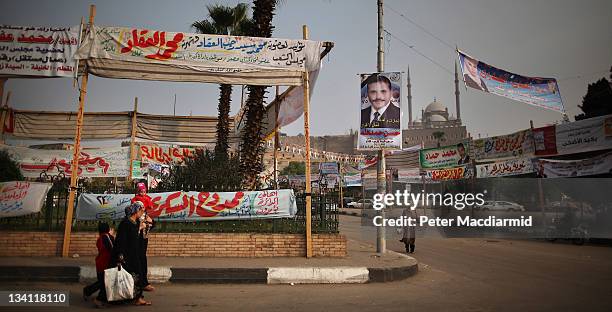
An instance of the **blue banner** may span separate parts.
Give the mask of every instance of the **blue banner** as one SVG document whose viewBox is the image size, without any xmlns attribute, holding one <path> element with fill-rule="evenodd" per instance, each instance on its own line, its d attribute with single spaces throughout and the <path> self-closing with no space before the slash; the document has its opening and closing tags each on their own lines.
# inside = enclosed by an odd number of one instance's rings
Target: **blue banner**
<svg viewBox="0 0 612 312">
<path fill-rule="evenodd" d="M 458 50 L 458 53 L 464 82 L 466 86 L 489 93 L 494 94 L 539 107 L 552 110 L 559 112 L 564 112 L 564 109 L 557 82 L 555 78 L 545 78 L 521 76 L 489 65 L 470 56 Z"/>
</svg>

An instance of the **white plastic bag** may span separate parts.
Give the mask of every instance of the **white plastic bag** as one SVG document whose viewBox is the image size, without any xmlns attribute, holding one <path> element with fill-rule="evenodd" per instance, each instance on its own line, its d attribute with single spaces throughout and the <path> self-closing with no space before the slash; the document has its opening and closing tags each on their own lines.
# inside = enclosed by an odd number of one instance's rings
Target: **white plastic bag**
<svg viewBox="0 0 612 312">
<path fill-rule="evenodd" d="M 104 279 L 106 292 L 108 301 L 116 301 L 130 299 L 134 299 L 134 280 L 131 274 L 124 269 L 120 267 L 113 267 L 105 270 L 104 275 Z"/>
</svg>

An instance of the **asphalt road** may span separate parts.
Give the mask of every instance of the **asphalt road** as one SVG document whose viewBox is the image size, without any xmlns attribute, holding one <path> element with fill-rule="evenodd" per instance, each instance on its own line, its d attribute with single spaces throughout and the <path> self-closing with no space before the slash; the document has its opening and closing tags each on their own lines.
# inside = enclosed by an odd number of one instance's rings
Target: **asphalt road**
<svg viewBox="0 0 612 312">
<path fill-rule="evenodd" d="M 156 292 L 147 294 L 147 299 L 154 303 L 151 307 L 114 306 L 108 310 L 118 311 L 132 309 L 152 311 L 612 311 L 612 248 L 599 246 L 576 246 L 566 243 L 553 243 L 534 241 L 467 239 L 440 239 L 429 238 L 417 240 L 417 249 L 414 255 L 420 262 L 419 273 L 408 280 L 384 284 L 340 285 L 198 285 L 173 284 L 159 285 Z M 88 311 L 94 308 L 90 302 L 83 302 L 79 294 L 82 285 L 74 284 L 45 283 L 41 284 L 0 284 L 0 289 L 66 289 L 72 292 L 71 307 L 75 310 Z M 374 229 L 361 227 L 358 217 L 341 216 L 341 230 L 350 239 L 359 244 L 373 244 L 375 235 Z M 389 232 L 388 249 L 402 251 L 404 246 L 397 241 L 397 233 Z M 54 311 L 46 307 L 44 311 Z"/>
</svg>

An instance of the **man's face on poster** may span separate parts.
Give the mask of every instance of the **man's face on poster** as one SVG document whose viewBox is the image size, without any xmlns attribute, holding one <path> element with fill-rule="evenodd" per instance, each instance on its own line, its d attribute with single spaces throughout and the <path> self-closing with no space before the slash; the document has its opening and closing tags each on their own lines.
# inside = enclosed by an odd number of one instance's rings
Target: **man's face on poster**
<svg viewBox="0 0 612 312">
<path fill-rule="evenodd" d="M 464 146 L 460 145 L 457 148 L 458 153 L 462 159 L 465 155 L 465 150 Z"/>
<path fill-rule="evenodd" d="M 368 97 L 369 101 L 374 109 L 378 110 L 385 106 L 390 101 L 391 95 L 391 91 L 389 87 L 385 82 L 381 81 L 377 81 L 367 85 L 368 91 Z"/>
<path fill-rule="evenodd" d="M 470 58 L 466 57 L 464 57 L 464 71 L 470 76 L 474 78 L 477 78 L 478 76 L 478 70 L 477 66 L 478 62 Z"/>
</svg>

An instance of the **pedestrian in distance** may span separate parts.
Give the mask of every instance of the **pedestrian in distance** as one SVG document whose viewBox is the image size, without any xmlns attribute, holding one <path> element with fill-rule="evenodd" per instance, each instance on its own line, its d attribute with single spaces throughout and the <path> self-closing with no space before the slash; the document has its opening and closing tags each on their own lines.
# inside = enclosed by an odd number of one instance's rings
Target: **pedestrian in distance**
<svg viewBox="0 0 612 312">
<path fill-rule="evenodd" d="M 148 291 L 154 291 L 155 289 L 149 282 L 147 277 L 148 269 L 147 253 L 148 243 L 148 235 L 150 231 L 154 226 L 154 221 L 149 215 L 149 213 L 153 208 L 151 197 L 147 193 L 147 189 L 145 183 L 137 183 L 137 191 L 136 195 L 132 198 L 131 203 L 140 202 L 144 205 L 145 213 L 141 217 L 140 222 L 145 224 L 145 226 L 139 233 L 139 238 L 141 242 L 142 264 L 142 276 L 143 290 Z"/>
</svg>

